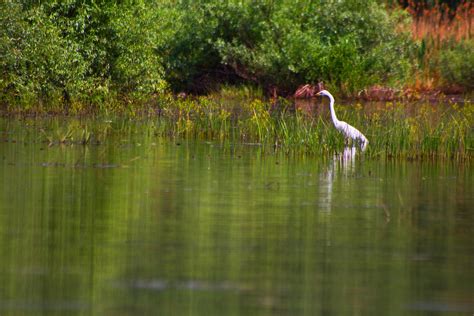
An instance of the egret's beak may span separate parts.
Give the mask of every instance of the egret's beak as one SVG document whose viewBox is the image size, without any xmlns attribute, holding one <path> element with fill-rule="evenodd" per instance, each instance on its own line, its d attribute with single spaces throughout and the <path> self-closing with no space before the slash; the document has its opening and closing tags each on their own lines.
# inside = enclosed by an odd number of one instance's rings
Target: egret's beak
<svg viewBox="0 0 474 316">
<path fill-rule="evenodd" d="M 315 95 L 317 96 L 321 96 L 321 92 L 319 92 Z"/>
</svg>

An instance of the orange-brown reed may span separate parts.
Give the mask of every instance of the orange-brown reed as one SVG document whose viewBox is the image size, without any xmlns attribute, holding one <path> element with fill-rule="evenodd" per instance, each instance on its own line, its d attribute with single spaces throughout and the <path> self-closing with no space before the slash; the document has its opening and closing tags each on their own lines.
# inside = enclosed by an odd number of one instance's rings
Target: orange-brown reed
<svg viewBox="0 0 474 316">
<path fill-rule="evenodd" d="M 472 40 L 474 31 L 474 6 L 470 0 L 463 0 L 455 9 L 449 8 L 447 4 L 438 2 L 435 5 L 429 6 L 420 1 L 409 0 L 406 9 L 408 13 L 412 16 L 412 22 L 410 26 L 410 31 L 414 39 L 420 42 L 420 48 L 418 56 L 419 68 L 415 76 L 413 87 L 417 90 L 431 90 L 439 88 L 443 85 L 436 63 L 442 50 L 448 48 L 456 43 L 467 40 Z"/>
<path fill-rule="evenodd" d="M 471 1 L 464 0 L 454 10 L 449 8 L 446 3 L 440 4 L 439 2 L 431 8 L 421 4 L 416 4 L 415 1 L 410 1 L 407 10 L 413 17 L 413 22 L 411 26 L 411 30 L 415 39 L 422 39 L 431 38 L 436 40 L 438 46 L 444 41 L 449 41 L 454 40 L 459 41 L 472 38 L 474 27 L 474 7 Z"/>
</svg>

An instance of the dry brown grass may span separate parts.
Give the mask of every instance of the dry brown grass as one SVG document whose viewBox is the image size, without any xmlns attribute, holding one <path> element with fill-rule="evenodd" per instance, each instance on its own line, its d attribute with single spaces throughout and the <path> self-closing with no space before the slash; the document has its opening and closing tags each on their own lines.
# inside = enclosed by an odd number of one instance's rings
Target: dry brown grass
<svg viewBox="0 0 474 316">
<path fill-rule="evenodd" d="M 442 51 L 462 41 L 473 39 L 474 25 L 474 6 L 470 0 L 465 0 L 461 2 L 455 10 L 449 9 L 447 5 L 438 3 L 434 6 L 428 7 L 418 2 L 411 0 L 406 9 L 413 19 L 409 29 L 414 39 L 418 41 L 420 46 L 418 56 L 419 67 L 415 74 L 414 79 L 410 87 L 418 91 L 429 91 L 437 89 L 458 89 L 452 85 L 446 86 L 441 77 L 438 66 L 436 63 Z"/>
<path fill-rule="evenodd" d="M 438 4 L 431 8 L 417 6 L 413 3 L 406 9 L 411 13 L 414 18 L 411 27 L 412 35 L 417 39 L 434 39 L 437 45 L 441 45 L 443 41 L 450 41 L 452 40 L 459 41 L 472 38 L 474 27 L 474 7 L 471 1 L 464 0 L 455 11 L 449 10 L 446 4 Z"/>
</svg>

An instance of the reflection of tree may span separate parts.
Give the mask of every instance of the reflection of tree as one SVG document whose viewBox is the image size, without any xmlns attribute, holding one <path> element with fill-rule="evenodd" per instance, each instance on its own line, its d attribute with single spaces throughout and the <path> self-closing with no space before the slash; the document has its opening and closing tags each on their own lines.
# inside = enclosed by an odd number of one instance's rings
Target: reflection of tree
<svg viewBox="0 0 474 316">
<path fill-rule="evenodd" d="M 470 247 L 470 204 L 472 171 L 429 164 L 371 161 L 358 162 L 352 148 L 347 148 L 325 165 L 324 161 L 307 158 L 287 159 L 262 154 L 258 149 L 222 148 L 217 145 L 184 143 L 158 143 L 151 132 L 119 134 L 114 145 L 40 148 L 43 144 L 0 145 L 0 168 L 2 187 L 0 200 L 0 313 L 22 314 L 22 308 L 60 314 L 197 314 L 202 315 L 257 314 L 377 314 L 389 311 L 394 314 L 405 314 L 408 303 L 424 297 L 444 299 L 453 293 L 467 293 L 473 283 L 467 264 L 473 256 L 464 251 Z M 388 224 L 378 204 L 383 199 L 393 219 Z M 120 166 L 115 168 L 93 167 L 97 164 Z"/>
<path fill-rule="evenodd" d="M 19 146 L 2 146 L 3 150 L 2 154 L 15 161 L 14 166 L 1 166 L 8 184 L 3 186 L 0 198 L 2 219 L 0 231 L 6 232 L 0 242 L 0 257 L 10 259 L 1 261 L 0 270 L 4 271 L 1 283 L 5 292 L 2 296 L 13 310 L 31 309 L 69 311 L 89 309 L 89 298 L 84 296 L 90 289 L 93 284 L 94 258 L 97 228 L 104 219 L 106 188 L 101 172 L 83 167 L 94 161 L 97 151 L 90 151 L 87 147 L 67 148 L 56 147 L 40 151 L 41 144 L 28 143 L 28 150 L 23 151 L 21 155 L 14 155 Z"/>
<path fill-rule="evenodd" d="M 2 130 L 14 131 L 11 137 L 22 140 L 21 145 L 15 142 L 0 145 L 2 189 L 0 193 L 0 258 L 0 312 L 3 316 L 5 310 L 13 310 L 15 314 L 30 310 L 64 314 L 84 313 L 88 314 L 99 293 L 104 280 L 117 273 L 118 266 L 111 264 L 109 243 L 113 243 L 115 236 L 123 236 L 122 225 L 113 225 L 114 219 L 129 218 L 126 202 L 116 207 L 113 201 L 118 200 L 123 203 L 127 188 L 124 184 L 125 173 L 134 173 L 129 169 L 117 168 L 135 155 L 130 151 L 125 157 L 113 146 L 73 146 L 61 145 L 50 147 L 39 141 L 35 124 L 27 128 L 20 124 L 0 125 Z M 46 121 L 41 128 L 49 131 L 51 127 Z"/>
</svg>

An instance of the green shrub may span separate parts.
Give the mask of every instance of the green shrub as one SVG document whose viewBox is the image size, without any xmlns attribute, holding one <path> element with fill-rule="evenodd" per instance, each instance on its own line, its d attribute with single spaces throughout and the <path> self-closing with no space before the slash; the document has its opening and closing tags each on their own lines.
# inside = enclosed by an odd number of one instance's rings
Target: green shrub
<svg viewBox="0 0 474 316">
<path fill-rule="evenodd" d="M 1 4 L 0 16 L 2 28 L 0 28 L 0 46 L 2 57 L 0 62 L 3 70 L 0 86 L 3 101 L 14 102 L 24 101 L 47 102 L 62 102 L 63 98 L 74 96 L 90 84 L 86 77 L 88 64 L 78 51 L 79 47 L 76 43 L 68 41 L 61 36 L 61 30 L 50 21 L 42 10 L 35 8 L 23 13 L 21 5 L 11 2 Z"/>
<path fill-rule="evenodd" d="M 456 44 L 449 48 L 441 51 L 439 62 L 439 67 L 443 80 L 447 83 L 453 83 L 469 89 L 474 89 L 474 40 L 466 40 Z"/>
<path fill-rule="evenodd" d="M 106 100 L 119 97 L 147 98 L 169 86 L 176 91 L 184 90 L 206 92 L 217 84 L 249 84 L 265 88 L 276 87 L 281 92 L 292 92 L 299 84 L 323 81 L 331 89 L 350 94 L 373 84 L 396 84 L 404 79 L 409 70 L 408 55 L 410 41 L 403 35 L 397 35 L 394 27 L 398 21 L 374 0 L 322 0 L 272 1 L 230 0 L 226 1 L 208 0 L 185 1 L 165 0 L 122 2 L 72 0 L 27 1 L 16 0 L 0 2 L 0 49 L 2 70 L 0 92 L 3 103 L 29 104 L 33 100 L 57 104 L 78 102 L 100 104 Z"/>
<path fill-rule="evenodd" d="M 172 14 L 173 23 L 163 24 L 171 26 L 170 37 L 157 46 L 163 58 L 168 80 L 175 86 L 188 87 L 196 84 L 196 80 L 216 76 L 218 80 L 228 73 L 251 82 L 265 86 L 276 86 L 283 90 L 291 91 L 300 83 L 323 81 L 336 88 L 350 93 L 373 83 L 393 83 L 404 79 L 409 69 L 407 54 L 409 42 L 406 36 L 394 32 L 395 21 L 382 6 L 373 1 L 350 0 L 342 1 L 295 1 L 261 2 L 231 0 L 223 2 L 203 0 L 184 5 L 182 1 L 171 9 L 171 5 L 164 5 Z"/>
<path fill-rule="evenodd" d="M 123 94 L 148 95 L 164 88 L 163 71 L 153 45 L 157 33 L 153 31 L 154 13 L 142 2 L 117 4 L 101 1 L 96 3 L 85 1 L 52 1 L 37 3 L 9 1 L 0 3 L 0 34 L 1 64 L 3 71 L 0 84 L 1 97 L 4 103 L 27 104 L 41 102 L 60 104 L 78 101 L 84 103 L 101 103 L 107 98 Z"/>
</svg>

